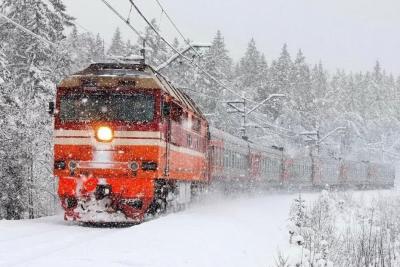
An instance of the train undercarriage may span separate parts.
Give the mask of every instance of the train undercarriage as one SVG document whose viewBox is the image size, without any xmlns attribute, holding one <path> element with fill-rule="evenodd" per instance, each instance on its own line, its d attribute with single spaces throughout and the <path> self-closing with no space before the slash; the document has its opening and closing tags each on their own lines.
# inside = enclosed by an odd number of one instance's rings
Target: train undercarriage
<svg viewBox="0 0 400 267">
<path fill-rule="evenodd" d="M 197 182 L 189 182 L 166 179 L 157 179 L 153 181 L 154 189 L 154 193 L 152 198 L 144 198 L 139 196 L 135 198 L 123 198 L 118 194 L 113 193 L 112 185 L 106 184 L 98 184 L 93 192 L 84 194 L 77 197 L 62 197 L 61 202 L 65 212 L 65 220 L 70 221 L 76 221 L 81 223 L 94 225 L 115 224 L 137 224 L 143 222 L 144 220 L 153 218 L 169 212 L 176 212 L 185 209 L 192 200 L 200 196 L 201 193 L 205 191 L 206 184 Z"/>
</svg>

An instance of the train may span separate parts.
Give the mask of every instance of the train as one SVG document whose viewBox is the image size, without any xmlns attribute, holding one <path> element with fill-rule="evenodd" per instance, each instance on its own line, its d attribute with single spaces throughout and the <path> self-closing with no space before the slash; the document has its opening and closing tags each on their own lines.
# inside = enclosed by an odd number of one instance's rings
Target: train
<svg viewBox="0 0 400 267">
<path fill-rule="evenodd" d="M 392 166 L 383 164 L 318 158 L 290 158 L 282 149 L 275 147 L 263 147 L 210 126 L 206 118 L 193 100 L 185 93 L 171 84 L 166 78 L 144 62 L 110 62 L 92 64 L 85 69 L 63 79 L 57 86 L 56 101 L 49 103 L 49 111 L 54 117 L 54 175 L 58 182 L 58 194 L 64 213 L 64 219 L 86 223 L 140 223 L 149 215 L 164 213 L 170 208 L 179 209 L 190 203 L 192 199 L 216 183 L 227 188 L 265 188 L 299 186 L 317 187 L 327 185 L 379 186 L 386 187 L 394 186 L 394 170 Z"/>
<path fill-rule="evenodd" d="M 261 189 L 277 188 L 290 189 L 302 189 L 345 188 L 365 189 L 372 188 L 390 188 L 394 186 L 395 174 L 395 168 L 390 163 L 376 163 L 368 161 L 357 161 L 338 158 L 328 158 L 313 156 L 291 157 L 285 153 L 282 147 L 273 146 L 269 147 L 263 147 L 215 128 L 210 127 L 211 136 L 209 146 L 210 169 L 212 181 L 228 188 Z"/>
</svg>

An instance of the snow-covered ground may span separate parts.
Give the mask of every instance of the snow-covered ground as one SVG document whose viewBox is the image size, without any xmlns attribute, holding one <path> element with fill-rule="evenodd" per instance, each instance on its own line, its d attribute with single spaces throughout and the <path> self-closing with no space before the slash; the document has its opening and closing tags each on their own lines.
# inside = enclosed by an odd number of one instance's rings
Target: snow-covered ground
<svg viewBox="0 0 400 267">
<path fill-rule="evenodd" d="M 274 266 L 274 260 L 279 249 L 285 250 L 288 245 L 287 222 L 290 205 L 297 194 L 268 194 L 261 196 L 243 197 L 235 199 L 227 199 L 220 196 L 214 196 L 194 205 L 183 212 L 171 214 L 139 225 L 123 228 L 91 228 L 64 222 L 61 215 L 33 220 L 13 221 L 0 221 L 0 266 L 100 266 L 150 266 L 154 267 L 181 266 Z M 302 194 L 305 200 L 313 199 L 318 195 L 315 193 Z"/>
</svg>

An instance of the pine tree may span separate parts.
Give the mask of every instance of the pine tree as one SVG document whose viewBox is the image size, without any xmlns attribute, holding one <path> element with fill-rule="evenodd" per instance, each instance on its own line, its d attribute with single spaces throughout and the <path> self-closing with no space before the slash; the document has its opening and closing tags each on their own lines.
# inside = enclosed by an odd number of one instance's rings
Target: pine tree
<svg viewBox="0 0 400 267">
<path fill-rule="evenodd" d="M 315 129 L 321 124 L 322 116 L 327 109 L 330 103 L 330 100 L 328 96 L 328 79 L 326 71 L 325 71 L 321 62 L 319 64 L 315 65 L 312 69 L 310 73 L 310 93 L 314 98 L 314 102 L 315 106 L 314 107 L 315 121 L 311 123 L 311 128 Z"/>
<path fill-rule="evenodd" d="M 327 95 L 328 85 L 328 79 L 326 71 L 325 71 L 321 62 L 318 62 L 320 63 L 316 65 L 312 68 L 311 75 L 311 87 L 312 95 L 315 95 L 317 99 L 322 99 Z"/>
<path fill-rule="evenodd" d="M 144 35 L 143 36 L 146 41 L 146 63 L 153 66 L 157 66 L 165 62 L 168 58 L 170 52 L 167 46 L 156 33 L 152 30 L 150 26 L 146 26 Z M 155 19 L 151 19 L 151 23 L 158 32 L 160 32 L 160 29 Z M 143 41 L 139 38 L 137 42 L 137 47 L 143 48 Z"/>
<path fill-rule="evenodd" d="M 272 93 L 282 93 L 287 95 L 287 103 L 293 97 L 289 94 L 292 92 L 292 78 L 293 64 L 289 53 L 287 49 L 287 45 L 284 43 L 280 57 L 272 62 L 271 67 L 269 73 L 269 91 Z M 271 106 L 271 111 L 273 116 L 273 120 L 276 120 L 281 112 L 282 104 L 276 103 L 275 102 L 275 106 Z"/>
<path fill-rule="evenodd" d="M 86 66 L 89 60 L 89 54 L 85 47 L 83 43 L 82 36 L 78 31 L 76 27 L 75 28 L 74 26 L 72 31 L 68 37 L 65 46 L 69 53 L 69 57 L 70 57 L 72 62 L 71 65 L 71 72 L 75 72 L 81 69 Z"/>
<path fill-rule="evenodd" d="M 129 40 L 128 39 L 125 45 L 126 56 L 128 56 L 139 55 L 140 49 L 137 45 L 132 45 L 131 41 Z"/>
<path fill-rule="evenodd" d="M 110 56 L 126 56 L 126 48 L 124 43 L 123 42 L 121 33 L 119 27 L 117 27 L 114 33 L 112 40 L 111 45 L 107 53 Z"/>
<path fill-rule="evenodd" d="M 255 40 L 252 38 L 249 43 L 246 51 L 244 56 L 240 60 L 237 71 L 236 76 L 239 81 L 239 86 L 243 92 L 245 92 L 247 95 L 254 96 L 261 91 L 260 80 L 260 75 L 261 55 L 256 46 Z"/>
<path fill-rule="evenodd" d="M 192 86 L 200 91 L 204 95 L 209 96 L 207 97 L 201 96 L 197 98 L 203 107 L 206 113 L 211 114 L 215 114 L 210 119 L 211 123 L 220 128 L 226 129 L 230 125 L 229 120 L 230 119 L 227 115 L 225 109 L 222 105 L 222 99 L 225 99 L 229 97 L 230 93 L 225 91 L 225 89 L 218 83 L 201 73 L 199 73 L 195 82 Z M 232 75 L 232 60 L 229 55 L 221 32 L 218 30 L 215 36 L 208 51 L 205 53 L 201 63 L 203 68 L 214 77 L 223 84 L 230 86 L 230 82 Z"/>
<path fill-rule="evenodd" d="M 9 62 L 9 70 L 11 79 L 9 82 L 10 94 L 1 100 L 6 102 L 4 118 L 6 131 L 0 133 L 3 143 L 1 148 L 8 152 L 5 161 L 6 166 L 1 173 L 1 181 L 8 181 L 2 188 L 7 188 L 6 203 L 1 203 L 5 208 L 4 218 L 21 218 L 25 216 L 25 211 L 29 211 L 29 218 L 47 213 L 49 200 L 53 197 L 44 192 L 36 189 L 42 186 L 50 192 L 54 189 L 48 186 L 55 182 L 49 171 L 51 151 L 51 121 L 46 111 L 47 102 L 53 99 L 55 84 L 68 68 L 67 63 L 69 62 L 66 54 L 62 52 L 62 47 L 55 49 L 26 33 L 21 31 L 9 23 L 2 23 L 0 27 L 0 31 L 5 44 L 4 54 Z M 13 20 L 50 41 L 60 44 L 65 37 L 63 33 L 65 26 L 71 25 L 72 19 L 65 13 L 65 9 L 61 1 L 54 1 L 46 2 L 38 0 L 4 0 L 0 5 L 0 10 Z"/>
<path fill-rule="evenodd" d="M 105 55 L 104 48 L 104 43 L 103 38 L 99 35 L 101 34 L 97 34 L 96 37 L 95 42 L 95 46 L 93 50 L 93 58 L 95 62 L 99 62 L 103 60 L 104 60 Z"/>
<path fill-rule="evenodd" d="M 302 117 L 302 121 L 301 123 L 304 128 L 314 128 L 315 124 L 315 111 L 315 100 L 316 96 L 312 95 L 311 86 L 311 79 L 309 67 L 305 61 L 305 57 L 300 49 L 297 54 L 296 58 L 294 62 L 293 69 L 292 86 L 290 94 L 295 103 L 293 108 L 297 109 L 300 113 Z"/>
</svg>

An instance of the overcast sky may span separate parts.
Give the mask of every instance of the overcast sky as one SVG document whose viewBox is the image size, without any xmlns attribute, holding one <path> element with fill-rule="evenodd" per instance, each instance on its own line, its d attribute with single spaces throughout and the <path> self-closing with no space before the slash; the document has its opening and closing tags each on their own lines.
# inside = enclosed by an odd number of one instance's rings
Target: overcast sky
<svg viewBox="0 0 400 267">
<path fill-rule="evenodd" d="M 363 71 L 372 69 L 375 61 L 379 60 L 386 70 L 396 75 L 400 75 L 400 0 L 235 0 L 160 0 L 169 14 L 181 30 L 187 37 L 196 42 L 210 42 L 218 29 L 222 32 L 231 55 L 234 59 L 238 59 L 243 54 L 250 39 L 254 37 L 259 50 L 265 54 L 268 62 L 279 55 L 283 43 L 287 43 L 292 56 L 301 48 L 306 56 L 309 63 L 317 63 L 320 59 L 329 70 L 340 68 L 350 71 Z M 106 40 L 111 38 L 116 27 L 120 26 L 124 39 L 129 38 L 136 42 L 136 36 L 99 0 L 64 0 L 70 14 L 74 16 L 78 24 L 90 31 L 101 34 Z M 169 24 L 165 16 L 161 16 L 161 11 L 155 0 L 136 0 L 137 5 L 141 8 L 147 17 L 161 19 L 161 28 L 169 41 L 177 35 Z M 119 11 L 127 17 L 129 13 L 130 5 L 128 0 L 107 0 Z M 144 30 L 144 24 L 133 10 L 131 16 L 131 22 L 139 29 Z"/>
</svg>

